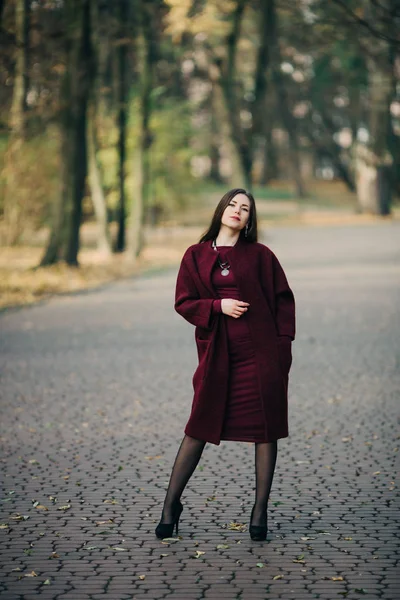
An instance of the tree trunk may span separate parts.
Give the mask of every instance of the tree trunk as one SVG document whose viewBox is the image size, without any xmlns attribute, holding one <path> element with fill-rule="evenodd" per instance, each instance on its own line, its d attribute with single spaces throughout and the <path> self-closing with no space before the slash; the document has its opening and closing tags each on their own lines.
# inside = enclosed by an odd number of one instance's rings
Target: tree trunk
<svg viewBox="0 0 400 600">
<path fill-rule="evenodd" d="M 144 242 L 143 226 L 144 218 L 144 201 L 143 197 L 144 185 L 143 179 L 144 175 L 143 154 L 142 149 L 142 142 L 140 141 L 134 155 L 133 164 L 133 175 L 134 179 L 133 192 L 133 200 L 130 213 L 129 242 L 129 255 L 134 261 L 138 256 L 143 248 Z"/>
<path fill-rule="evenodd" d="M 138 143 L 135 154 L 133 166 L 134 174 L 134 191 L 131 208 L 130 229 L 130 256 L 134 259 L 139 255 L 144 245 L 143 227 L 146 215 L 151 225 L 155 224 L 156 216 L 152 206 L 150 191 L 150 149 L 153 142 L 153 136 L 150 126 L 150 119 L 152 111 L 151 93 L 154 83 L 154 72 L 158 51 L 154 35 L 156 18 L 156 5 L 143 5 L 141 26 L 142 26 L 143 55 L 141 59 L 140 104 L 140 129 Z"/>
<path fill-rule="evenodd" d="M 220 78 L 220 69 L 210 62 L 205 52 L 201 53 L 196 53 L 197 62 L 200 62 L 208 73 L 209 78 L 212 84 L 212 110 L 215 114 L 215 118 L 219 125 L 221 137 L 221 144 L 223 157 L 229 162 L 230 168 L 226 175 L 232 188 L 241 187 L 245 185 L 245 176 L 238 146 L 233 141 L 229 115 Z"/>
<path fill-rule="evenodd" d="M 93 114 L 88 123 L 88 152 L 89 170 L 88 174 L 92 201 L 97 222 L 98 228 L 97 246 L 99 251 L 106 256 L 110 256 L 112 252 L 110 237 L 108 227 L 108 222 L 107 207 L 102 184 L 101 172 L 97 157 L 97 145 L 95 125 L 95 120 Z"/>
<path fill-rule="evenodd" d="M 244 179 L 244 185 L 250 191 L 252 187 L 252 152 L 248 140 L 243 132 L 240 117 L 240 111 L 238 108 L 236 84 L 235 82 L 236 68 L 235 64 L 236 60 L 237 46 L 239 40 L 241 23 L 243 16 L 247 0 L 237 0 L 236 8 L 234 12 L 232 30 L 227 39 L 227 48 L 228 56 L 227 63 L 223 71 L 223 75 L 220 79 L 228 114 L 228 121 L 230 128 L 230 135 L 233 142 L 236 147 L 241 163 Z"/>
<path fill-rule="evenodd" d="M 15 71 L 13 95 L 10 113 L 10 124 L 13 135 L 23 138 L 25 133 L 25 122 L 26 100 L 28 85 L 28 67 L 29 45 L 29 38 L 30 4 L 30 0 L 16 0 L 15 10 L 16 12 L 16 41 L 17 45 L 16 52 Z"/>
<path fill-rule="evenodd" d="M 270 21 L 269 30 L 270 50 L 272 70 L 272 77 L 276 91 L 279 105 L 279 109 L 283 125 L 287 132 L 289 140 L 289 146 L 288 153 L 295 185 L 296 193 L 298 197 L 305 197 L 306 194 L 301 174 L 299 154 L 299 150 L 296 121 L 291 112 L 286 88 L 281 71 L 280 66 L 282 62 L 279 45 L 277 15 L 275 0 L 269 0 L 270 6 Z"/>
<path fill-rule="evenodd" d="M 368 62 L 369 74 L 369 140 L 366 146 L 356 143 L 355 150 L 356 184 L 359 209 L 362 212 L 383 215 L 390 213 L 392 189 L 391 174 L 392 157 L 389 152 L 388 141 L 390 130 L 390 105 L 392 97 L 392 84 L 390 74 L 383 71 L 382 66 L 370 58 Z"/>
<path fill-rule="evenodd" d="M 210 128 L 210 159 L 211 163 L 209 179 L 217 184 L 221 184 L 223 181 L 220 171 L 220 133 L 218 123 L 218 118 L 215 103 L 215 85 L 213 82 L 212 85 L 210 95 L 210 113 L 211 117 Z"/>
<path fill-rule="evenodd" d="M 127 0 L 119 0 L 118 7 L 119 33 L 120 37 L 117 49 L 118 97 L 118 114 L 117 119 L 119 135 L 118 142 L 118 159 L 119 163 L 118 176 L 119 198 L 118 221 L 118 230 L 115 251 L 120 252 L 125 251 L 126 241 L 126 203 L 125 180 L 126 143 L 128 90 L 127 81 L 127 59 L 128 55 L 127 44 L 129 42 L 127 37 L 128 33 L 127 28 L 129 16 L 129 5 Z"/>
<path fill-rule="evenodd" d="M 249 143 L 251 150 L 251 159 L 252 169 L 254 166 L 257 147 L 261 145 L 264 148 L 269 150 L 272 145 L 267 143 L 266 137 L 269 133 L 271 139 L 271 125 L 269 121 L 271 112 L 268 116 L 266 109 L 267 91 L 268 87 L 267 74 L 270 56 L 268 43 L 269 39 L 269 31 L 271 24 L 271 5 L 269 0 L 260 0 L 259 31 L 259 41 L 256 64 L 253 100 L 251 104 L 252 124 L 249 137 Z M 266 152 L 264 152 L 263 161 L 263 171 L 265 170 Z"/>
<path fill-rule="evenodd" d="M 272 179 L 276 179 L 278 176 L 278 168 L 276 152 L 273 140 L 272 131 L 273 128 L 272 123 L 269 118 L 264 127 L 264 139 L 263 166 L 260 178 L 260 185 L 267 185 Z"/>
<path fill-rule="evenodd" d="M 399 136 L 395 132 L 393 119 L 389 118 L 388 148 L 393 159 L 392 174 L 393 191 L 400 197 L 400 141 Z M 396 91 L 398 83 L 398 76 L 396 72 L 398 63 L 400 65 L 400 50 L 398 45 L 391 43 L 389 47 L 389 60 L 391 75 L 392 97 L 396 99 Z M 392 7 L 394 8 L 396 0 L 391 0 Z"/>
<path fill-rule="evenodd" d="M 28 67 L 29 45 L 30 15 L 30 0 L 16 0 L 15 7 L 16 45 L 14 83 L 9 125 L 10 131 L 4 162 L 4 218 L 6 226 L 6 243 L 13 245 L 18 242 L 23 228 L 24 208 L 28 200 L 24 196 L 24 186 L 20 184 L 23 177 L 23 144 L 26 132 L 26 99 L 28 87 Z"/>
<path fill-rule="evenodd" d="M 88 120 L 88 131 L 87 135 L 88 147 L 88 177 L 92 201 L 98 228 L 97 246 L 100 253 L 107 257 L 111 256 L 112 250 L 111 240 L 108 226 L 108 210 L 103 188 L 102 171 L 97 157 L 98 145 L 97 136 L 98 118 L 106 113 L 106 103 L 104 99 L 105 94 L 106 62 L 110 47 L 108 29 L 104 29 L 103 22 L 109 22 L 110 12 L 108 6 L 100 7 L 96 1 L 92 8 L 92 32 L 94 61 L 96 65 L 96 74 L 93 82 Z"/>
<path fill-rule="evenodd" d="M 155 225 L 157 219 L 153 205 L 153 199 L 150 190 L 150 148 L 152 144 L 153 138 L 150 128 L 150 120 L 152 108 L 151 95 L 154 82 L 154 71 L 157 53 L 156 45 L 154 41 L 155 9 L 155 5 L 148 4 L 148 6 L 144 5 L 142 15 L 142 24 L 144 47 L 144 55 L 143 66 L 140 89 L 140 102 L 141 132 L 140 136 L 142 165 L 143 172 L 141 177 L 142 183 L 142 199 L 145 213 L 150 217 L 150 224 Z"/>
<path fill-rule="evenodd" d="M 63 257 L 68 264 L 78 266 L 79 236 L 85 180 L 87 171 L 86 132 L 88 99 L 90 92 L 92 71 L 91 24 L 90 0 L 66 0 L 65 5 L 67 58 L 61 98 L 63 103 L 61 119 L 62 153 L 61 193 L 55 210 L 53 225 L 47 249 L 41 263 L 42 265 L 54 263 Z"/>
</svg>

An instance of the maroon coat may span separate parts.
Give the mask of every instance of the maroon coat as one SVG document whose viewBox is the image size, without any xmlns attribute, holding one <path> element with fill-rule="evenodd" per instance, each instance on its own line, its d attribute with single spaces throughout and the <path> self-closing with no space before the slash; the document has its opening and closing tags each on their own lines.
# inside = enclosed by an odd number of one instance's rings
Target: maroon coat
<svg viewBox="0 0 400 600">
<path fill-rule="evenodd" d="M 234 272 L 241 298 L 250 304 L 246 315 L 254 348 L 264 420 L 266 440 L 271 441 L 288 436 L 287 399 L 288 378 L 292 360 L 291 344 L 295 336 L 295 301 L 284 272 L 275 254 L 266 246 L 257 242 L 249 244 L 241 235 L 229 255 L 229 261 Z M 190 416 L 184 431 L 189 436 L 219 445 L 228 393 L 229 357 L 225 319 L 234 318 L 220 312 L 220 303 L 215 302 L 218 296 L 211 280 L 211 274 L 218 255 L 211 245 L 211 241 L 191 245 L 183 256 L 177 278 L 174 309 L 196 328 L 195 334 L 199 363 L 193 377 L 194 394 Z"/>
</svg>

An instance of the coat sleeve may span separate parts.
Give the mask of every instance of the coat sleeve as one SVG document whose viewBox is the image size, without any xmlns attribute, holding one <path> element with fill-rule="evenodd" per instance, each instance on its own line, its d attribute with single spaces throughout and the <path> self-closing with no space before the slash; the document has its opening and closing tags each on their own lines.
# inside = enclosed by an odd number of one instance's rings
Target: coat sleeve
<svg viewBox="0 0 400 600">
<path fill-rule="evenodd" d="M 191 324 L 210 330 L 216 317 L 221 311 L 221 302 L 216 299 L 210 298 L 200 298 L 199 294 L 184 258 L 179 269 L 176 283 L 175 300 L 174 309 Z"/>
<path fill-rule="evenodd" d="M 293 293 L 289 286 L 285 273 L 276 255 L 271 250 L 273 279 L 273 285 L 275 300 L 275 315 L 277 326 L 279 336 L 288 336 L 292 340 L 294 340 L 296 327 L 295 320 L 295 301 Z"/>
</svg>

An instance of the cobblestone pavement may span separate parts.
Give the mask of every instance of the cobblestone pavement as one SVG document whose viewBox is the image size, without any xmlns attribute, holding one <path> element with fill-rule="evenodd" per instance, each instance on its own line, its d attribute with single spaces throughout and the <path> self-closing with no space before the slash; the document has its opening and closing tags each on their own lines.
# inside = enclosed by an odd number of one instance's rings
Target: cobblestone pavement
<svg viewBox="0 0 400 600">
<path fill-rule="evenodd" d="M 262 239 L 279 255 L 297 300 L 297 330 L 290 381 L 290 437 L 279 442 L 278 460 L 270 501 L 268 542 L 251 542 L 247 527 L 254 496 L 254 444 L 224 441 L 218 446 L 207 444 L 201 460 L 182 497 L 184 506 L 177 540 L 166 544 L 154 536 L 172 464 L 190 411 L 192 395 L 191 379 L 196 362 L 193 328 L 172 310 L 176 270 L 115 284 L 98 291 L 56 298 L 42 305 L 3 313 L 0 318 L 2 355 L 1 469 L 3 485 L 1 497 L 1 599 L 139 600 L 168 598 L 233 600 L 280 599 L 400 599 L 400 580 L 395 566 L 399 555 L 399 488 L 395 478 L 400 445 L 398 423 L 400 391 L 399 354 L 400 223 L 384 222 L 357 226 L 272 229 Z"/>
</svg>

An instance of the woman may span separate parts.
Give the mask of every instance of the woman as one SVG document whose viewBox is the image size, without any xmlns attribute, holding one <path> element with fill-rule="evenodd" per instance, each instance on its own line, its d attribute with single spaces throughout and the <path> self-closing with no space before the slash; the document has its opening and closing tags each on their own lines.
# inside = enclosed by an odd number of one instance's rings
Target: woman
<svg viewBox="0 0 400 600">
<path fill-rule="evenodd" d="M 267 507 L 277 456 L 277 440 L 288 436 L 287 405 L 288 376 L 292 361 L 291 344 L 295 337 L 295 301 L 283 270 L 275 254 L 266 246 L 257 242 L 257 222 L 255 201 L 252 195 L 243 189 L 237 188 L 226 193 L 217 205 L 210 226 L 198 243 L 189 247 L 183 256 L 176 283 L 175 310 L 194 326 L 199 363 L 193 377 L 194 394 L 190 416 L 185 428 L 185 434 L 176 457 L 156 534 L 160 538 L 171 536 L 175 525 L 177 534 L 180 515 L 183 509 L 180 499 L 182 493 L 199 461 L 206 442 L 219 445 L 221 440 L 251 441 L 255 443 L 256 493 L 250 520 L 249 532 L 253 540 L 265 540 L 267 532 Z"/>
</svg>

